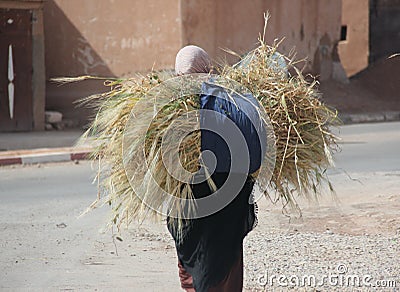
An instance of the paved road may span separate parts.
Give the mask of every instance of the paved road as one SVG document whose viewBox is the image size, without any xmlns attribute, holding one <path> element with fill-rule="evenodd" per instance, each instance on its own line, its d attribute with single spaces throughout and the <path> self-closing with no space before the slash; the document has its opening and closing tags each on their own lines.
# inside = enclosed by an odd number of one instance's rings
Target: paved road
<svg viewBox="0 0 400 292">
<path fill-rule="evenodd" d="M 362 124 L 352 125 L 342 127 L 335 131 L 342 139 L 341 144 L 343 151 L 336 156 L 337 167 L 344 169 L 349 172 L 359 172 L 396 171 L 400 171 L 400 122 L 394 122 L 392 123 Z"/>
<path fill-rule="evenodd" d="M 97 189 L 91 183 L 94 173 L 89 162 L 84 162 L 77 165 L 73 163 L 10 167 L 0 168 L 0 290 L 85 290 L 83 289 L 106 291 L 112 290 L 127 291 L 179 291 L 175 254 L 171 240 L 162 225 L 144 224 L 140 227 L 124 233 L 124 242 L 116 242 L 118 249 L 116 249 L 110 232 L 98 233 L 104 226 L 108 212 L 106 207 L 95 211 L 77 220 L 77 216 L 95 199 Z M 350 234 L 359 234 L 376 229 L 383 222 L 391 222 L 383 232 L 391 233 L 400 226 L 398 219 L 400 188 L 400 156 L 398 152 L 400 141 L 400 123 L 344 126 L 340 130 L 342 152 L 336 156 L 337 170 L 331 170 L 331 176 L 338 190 L 338 195 L 345 203 L 341 210 L 345 213 L 338 216 L 338 210 L 328 204 L 317 209 L 313 207 L 305 208 L 305 221 L 290 226 L 306 232 L 322 232 L 329 228 L 335 232 L 346 232 Z M 259 230 L 288 229 L 288 221 L 276 210 L 268 214 L 268 222 L 260 222 Z M 378 199 L 383 201 L 382 205 L 373 203 Z M 354 200 L 362 200 L 362 204 L 355 204 Z M 370 205 L 378 207 L 370 211 Z M 351 180 L 349 176 L 362 182 Z M 272 209 L 269 204 L 265 209 Z M 350 175 L 344 174 L 344 170 Z"/>
<path fill-rule="evenodd" d="M 113 243 L 111 232 L 101 233 L 104 228 L 108 213 L 106 207 L 92 212 L 81 218 L 76 219 L 96 197 L 96 187 L 91 184 L 94 175 L 90 163 L 86 162 L 78 165 L 71 163 L 43 165 L 39 167 L 35 166 L 6 168 L 0 169 L 0 244 L 2 252 L 0 258 L 0 290 L 28 289 L 36 291 L 77 290 L 100 288 L 101 291 L 122 290 L 132 287 L 132 291 L 150 291 L 154 281 L 162 292 L 162 284 L 178 289 L 176 281 L 163 271 L 155 271 L 151 261 L 160 261 L 159 255 L 154 254 L 154 250 L 168 252 L 167 259 L 172 262 L 175 255 L 171 245 L 165 240 L 154 239 L 154 245 L 146 241 L 119 242 L 117 251 Z M 141 228 L 139 232 L 146 234 L 147 228 Z M 155 272 L 157 277 L 147 277 Z M 137 250 L 142 253 L 137 256 Z M 142 252 L 147 248 L 147 253 Z"/>
</svg>

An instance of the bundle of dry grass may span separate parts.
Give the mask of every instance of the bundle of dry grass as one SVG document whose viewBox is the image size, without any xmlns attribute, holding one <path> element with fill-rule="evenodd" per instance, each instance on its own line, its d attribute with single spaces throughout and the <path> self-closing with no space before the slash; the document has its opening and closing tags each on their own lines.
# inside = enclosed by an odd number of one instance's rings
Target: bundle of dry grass
<svg viewBox="0 0 400 292">
<path fill-rule="evenodd" d="M 133 79 L 109 81 L 107 85 L 112 89 L 107 93 L 87 98 L 85 102 L 97 108 L 97 114 L 83 139 L 94 139 L 97 146 L 91 157 L 99 160 L 99 192 L 98 199 L 91 207 L 97 206 L 102 202 L 111 205 L 113 210 L 112 222 L 119 227 L 124 223 L 128 225 L 134 220 L 140 220 L 150 215 L 158 215 L 155 210 L 161 210 L 166 203 L 169 208 L 175 208 L 175 214 L 179 215 L 183 206 L 173 200 L 166 202 L 165 196 L 160 196 L 160 189 L 177 198 L 191 199 L 192 194 L 189 185 L 174 178 L 165 168 L 160 150 L 162 138 L 167 133 L 170 123 L 189 111 L 198 109 L 198 96 L 184 94 L 178 95 L 172 90 L 160 87 L 166 96 L 171 96 L 168 106 L 164 106 L 153 119 L 149 129 L 140 123 L 129 126 L 135 130 L 128 138 L 124 135 L 127 125 L 131 121 L 132 109 L 138 106 L 141 99 L 153 89 L 172 77 L 171 73 L 153 72 L 146 76 L 137 76 Z M 285 205 L 295 206 L 295 195 L 303 195 L 310 198 L 316 196 L 324 183 L 333 189 L 324 172 L 333 163 L 331 153 L 336 146 L 335 137 L 328 128 L 336 121 L 336 113 L 328 108 L 320 101 L 318 92 L 315 88 L 316 82 L 308 83 L 296 67 L 293 59 L 285 57 L 288 65 L 296 74 L 291 76 L 271 65 L 277 62 L 273 55 L 277 51 L 279 44 L 268 46 L 261 40 L 258 48 L 251 52 L 246 66 L 224 66 L 219 73 L 223 77 L 233 80 L 248 88 L 261 103 L 268 115 L 273 127 L 276 139 L 276 161 L 271 180 L 267 179 L 267 174 L 262 172 L 254 174 L 265 194 L 271 197 L 271 188 L 276 195 L 276 199 L 281 198 Z M 200 142 L 200 131 L 196 130 L 190 133 L 179 145 L 179 157 L 183 167 L 189 171 L 194 172 L 199 168 Z M 144 103 L 135 110 L 152 115 L 154 110 L 150 103 Z M 140 196 L 132 186 L 132 180 L 142 178 Z M 143 153 L 138 141 L 143 142 L 145 146 Z M 186 82 L 187 87 L 199 85 Z"/>
<path fill-rule="evenodd" d="M 280 43 L 269 46 L 260 40 L 260 46 L 246 56 L 246 67 L 232 66 L 225 66 L 222 71 L 222 75 L 232 79 L 247 87 L 261 103 L 267 112 L 273 127 L 276 139 L 276 162 L 270 184 L 278 196 L 274 200 L 281 198 L 292 207 L 296 207 L 293 194 L 297 193 L 311 199 L 316 199 L 321 190 L 321 186 L 325 183 L 333 193 L 333 188 L 325 173 L 328 168 L 334 165 L 331 153 L 335 150 L 337 137 L 332 134 L 329 128 L 338 124 L 337 112 L 323 104 L 320 99 L 320 94 L 316 88 L 317 82 L 314 78 L 310 84 L 296 66 L 297 61 L 292 57 L 283 56 L 276 52 Z M 287 69 L 281 67 L 283 58 L 287 64 Z M 293 71 L 296 75 L 290 76 L 287 71 Z"/>
</svg>

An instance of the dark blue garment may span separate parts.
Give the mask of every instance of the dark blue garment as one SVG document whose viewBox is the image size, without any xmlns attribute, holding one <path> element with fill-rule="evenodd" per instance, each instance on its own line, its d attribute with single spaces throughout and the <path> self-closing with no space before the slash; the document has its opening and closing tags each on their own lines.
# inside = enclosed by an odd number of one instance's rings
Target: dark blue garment
<svg viewBox="0 0 400 292">
<path fill-rule="evenodd" d="M 177 232 L 174 226 L 177 226 L 177 218 L 167 217 L 167 227 L 174 239 L 178 258 L 180 263 L 184 268 L 193 278 L 193 284 L 196 292 L 207 292 L 212 287 L 216 286 L 225 279 L 234 265 L 241 257 L 243 246 L 243 239 L 257 224 L 255 204 L 249 204 L 249 200 L 251 195 L 254 184 L 254 180 L 248 176 L 243 187 L 239 191 L 234 200 L 221 210 L 209 216 L 197 219 L 187 220 L 183 222 L 182 239 L 178 240 Z M 206 181 L 191 186 L 195 198 L 210 196 L 213 192 Z M 225 184 L 229 174 L 225 173 L 214 173 L 212 178 L 218 189 Z M 235 175 L 237 180 L 243 180 L 243 174 Z M 238 287 L 233 292 L 242 291 L 242 287 Z"/>
<path fill-rule="evenodd" d="M 214 172 L 228 172 L 250 174 L 256 171 L 260 168 L 265 152 L 266 144 L 266 132 L 264 123 L 260 117 L 258 110 L 258 101 L 250 94 L 239 95 L 235 92 L 226 90 L 210 81 L 202 84 L 202 93 L 200 97 L 200 109 L 209 111 L 200 111 L 200 117 L 201 137 L 201 151 L 209 150 L 214 154 L 217 161 Z M 206 166 L 212 169 L 212 159 L 208 156 L 204 155 L 203 160 Z"/>
</svg>

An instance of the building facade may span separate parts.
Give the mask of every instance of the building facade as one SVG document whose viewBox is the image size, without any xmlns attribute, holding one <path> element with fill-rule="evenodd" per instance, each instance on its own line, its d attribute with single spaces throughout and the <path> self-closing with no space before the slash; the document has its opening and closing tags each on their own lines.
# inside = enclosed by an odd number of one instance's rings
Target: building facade
<svg viewBox="0 0 400 292">
<path fill-rule="evenodd" d="M 66 117 L 85 122 L 89 113 L 82 109 L 77 109 L 73 103 L 77 99 L 106 89 L 100 81 L 90 81 L 60 86 L 49 80 L 56 77 L 90 75 L 108 77 L 128 77 L 137 72 L 147 72 L 153 69 L 173 69 L 175 53 L 184 45 L 193 44 L 204 47 L 215 61 L 233 62 L 234 58 L 222 49 L 226 48 L 242 54 L 256 47 L 258 40 L 264 29 L 264 13 L 268 11 L 271 15 L 265 36 L 268 43 L 285 38 L 279 49 L 287 55 L 294 47 L 297 52 L 297 59 L 307 58 L 302 65 L 306 71 L 318 76 L 321 81 L 333 78 L 345 80 L 366 68 L 372 56 L 373 60 L 386 56 L 400 45 L 400 38 L 398 33 L 400 26 L 400 0 L 253 0 L 249 1 L 233 0 L 133 0 L 47 0 L 44 9 L 46 49 L 47 108 L 62 111 Z"/>
<path fill-rule="evenodd" d="M 271 15 L 265 35 L 267 42 L 272 43 L 276 39 L 286 38 L 281 46 L 281 51 L 287 54 L 295 47 L 298 59 L 308 58 L 304 64 L 306 70 L 320 75 L 321 79 L 329 79 L 332 74 L 332 54 L 340 38 L 340 31 L 342 20 L 342 0 L 254 0 L 250 1 L 230 0 L 167 0 L 135 0 L 48 0 L 45 5 L 46 67 L 47 87 L 47 108 L 62 111 L 66 117 L 83 122 L 87 119 L 87 113 L 82 109 L 76 109 L 72 102 L 80 98 L 105 89 L 101 82 L 95 81 L 59 86 L 48 80 L 57 77 L 89 75 L 108 77 L 128 77 L 137 72 L 146 72 L 152 69 L 173 69 L 175 55 L 182 46 L 189 44 L 199 45 L 208 51 L 212 58 L 218 61 L 226 60 L 232 62 L 233 58 L 222 49 L 227 48 L 241 54 L 255 48 L 264 28 L 264 13 L 268 11 Z"/>
</svg>

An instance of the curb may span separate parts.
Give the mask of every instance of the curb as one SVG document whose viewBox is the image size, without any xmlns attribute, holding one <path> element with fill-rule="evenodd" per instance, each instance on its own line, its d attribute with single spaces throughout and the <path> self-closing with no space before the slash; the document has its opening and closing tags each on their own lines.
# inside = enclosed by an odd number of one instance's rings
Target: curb
<svg viewBox="0 0 400 292">
<path fill-rule="evenodd" d="M 340 114 L 339 112 L 339 117 L 344 124 L 370 123 L 385 122 L 400 121 L 400 112 L 398 111 L 390 111 L 386 112 L 378 113 L 354 114 Z"/>
<path fill-rule="evenodd" d="M 84 160 L 88 158 L 91 152 L 91 148 L 82 148 L 66 147 L 64 148 L 45 148 L 30 150 L 8 151 L 0 152 L 0 166 L 20 164 L 33 164 L 55 162 L 62 162 Z"/>
</svg>

